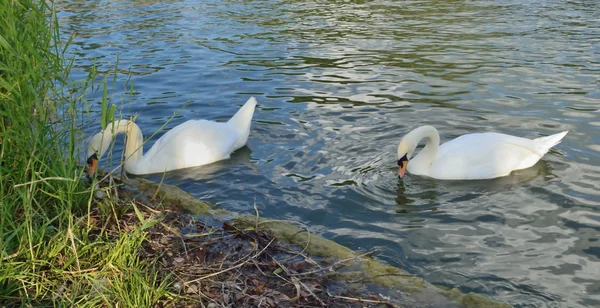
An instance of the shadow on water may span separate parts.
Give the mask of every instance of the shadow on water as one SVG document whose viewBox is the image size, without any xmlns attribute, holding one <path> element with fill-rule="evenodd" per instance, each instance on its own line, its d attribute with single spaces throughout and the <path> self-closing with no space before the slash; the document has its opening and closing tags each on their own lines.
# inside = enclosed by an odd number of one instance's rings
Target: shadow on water
<svg viewBox="0 0 600 308">
<path fill-rule="evenodd" d="M 463 191 L 466 195 L 470 192 L 483 194 L 488 193 L 508 191 L 514 187 L 523 185 L 526 183 L 537 179 L 544 178 L 552 174 L 552 170 L 548 164 L 542 159 L 533 166 L 529 168 L 521 170 L 513 171 L 510 175 L 494 179 L 480 180 L 441 181 L 439 181 L 439 189 L 446 190 L 458 190 Z"/>
<path fill-rule="evenodd" d="M 509 191 L 512 187 L 519 186 L 536 179 L 554 177 L 552 174 L 552 169 L 544 160 L 540 160 L 532 167 L 525 169 L 514 171 L 508 176 L 493 179 L 477 180 L 437 180 L 432 178 L 412 175 L 408 174 L 406 178 L 402 180 L 398 179 L 397 194 L 397 204 L 402 205 L 411 203 L 410 196 L 415 196 L 407 191 L 406 186 L 417 185 L 424 189 L 432 190 L 437 192 L 431 194 L 431 198 L 439 194 L 439 191 L 460 191 L 465 194 L 472 193 L 478 193 L 483 194 L 496 192 Z M 418 199 L 427 198 L 427 195 L 419 195 Z"/>
<path fill-rule="evenodd" d="M 541 160 L 533 166 L 529 168 L 512 172 L 509 176 L 494 179 L 480 180 L 458 180 L 454 181 L 444 180 L 437 180 L 432 178 L 408 175 L 402 180 L 398 180 L 395 201 L 400 208 L 394 211 L 399 214 L 410 214 L 426 212 L 434 212 L 438 210 L 441 205 L 474 200 L 482 196 L 508 192 L 513 188 L 522 186 L 532 181 L 541 180 L 546 180 L 552 177 L 552 168 L 543 160 Z M 409 186 L 413 185 L 418 186 L 420 190 L 416 191 Z"/>
<path fill-rule="evenodd" d="M 158 182 L 162 179 L 172 182 L 180 182 L 184 181 L 188 182 L 204 180 L 209 180 L 215 177 L 220 176 L 220 172 L 228 170 L 234 167 L 246 166 L 253 170 L 258 171 L 251 160 L 251 150 L 247 145 L 233 152 L 229 159 L 219 161 L 206 165 L 170 171 L 163 174 L 158 173 L 143 176 Z"/>
</svg>

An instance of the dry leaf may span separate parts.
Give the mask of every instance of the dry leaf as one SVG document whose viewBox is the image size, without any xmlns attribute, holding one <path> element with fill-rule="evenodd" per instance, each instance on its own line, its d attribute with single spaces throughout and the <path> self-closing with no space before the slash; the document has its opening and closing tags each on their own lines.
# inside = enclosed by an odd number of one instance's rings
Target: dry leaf
<svg viewBox="0 0 600 308">
<path fill-rule="evenodd" d="M 198 289 L 197 285 L 193 284 L 194 285 L 190 285 L 186 290 L 186 293 L 189 294 L 198 294 Z"/>
<path fill-rule="evenodd" d="M 299 300 L 301 291 L 301 288 L 299 279 L 295 278 L 296 277 L 291 277 L 291 279 L 293 283 L 296 288 L 296 296 L 293 298 L 289 298 L 291 299 L 287 300 L 291 302 Z"/>
<path fill-rule="evenodd" d="M 299 262 L 294 262 L 292 265 L 292 269 L 293 269 L 298 272 L 304 270 L 306 263 L 307 262 L 301 261 L 297 261 Z"/>
<path fill-rule="evenodd" d="M 174 258 L 173 261 L 175 263 L 183 263 L 185 259 L 180 257 L 176 257 L 178 258 Z"/>
<path fill-rule="evenodd" d="M 304 261 L 308 263 L 313 265 L 317 265 L 317 262 L 316 262 L 310 258 L 305 258 Z"/>
<path fill-rule="evenodd" d="M 226 222 L 224 222 L 223 225 L 223 229 L 226 231 L 234 230 L 234 228 L 230 223 Z"/>
</svg>

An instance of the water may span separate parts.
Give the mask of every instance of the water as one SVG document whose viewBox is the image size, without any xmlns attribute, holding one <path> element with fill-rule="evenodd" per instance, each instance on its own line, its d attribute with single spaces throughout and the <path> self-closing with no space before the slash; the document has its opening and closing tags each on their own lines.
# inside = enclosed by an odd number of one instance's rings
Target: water
<svg viewBox="0 0 600 308">
<path fill-rule="evenodd" d="M 119 74 L 114 100 L 123 106 L 123 115 L 140 114 L 137 122 L 148 137 L 175 113 L 179 114 L 166 129 L 189 119 L 227 120 L 252 94 L 259 100 L 248 147 L 236 152 L 230 160 L 207 167 L 169 173 L 167 181 L 223 208 L 252 214 L 254 201 L 264 217 L 299 220 L 324 236 L 355 249 L 382 249 L 378 259 L 421 276 L 431 282 L 481 293 L 519 307 L 587 307 L 600 305 L 600 133 L 600 86 L 600 3 L 596 1 L 480 1 L 466 2 L 424 1 L 88 1 L 59 1 L 61 29 L 68 35 L 78 33 L 69 51 L 76 56 L 74 78 L 81 78 L 95 61 L 102 71 L 113 69 L 118 57 L 120 68 L 130 69 L 136 93 L 123 96 L 125 75 Z M 495 181 L 447 182 L 408 175 L 403 182 L 396 179 L 396 145 L 405 133 L 422 124 L 436 125 L 443 141 L 474 131 L 494 131 L 532 138 L 570 130 L 565 139 L 532 168 Z M 90 132 L 99 130 L 99 120 L 92 115 Z"/>
</svg>

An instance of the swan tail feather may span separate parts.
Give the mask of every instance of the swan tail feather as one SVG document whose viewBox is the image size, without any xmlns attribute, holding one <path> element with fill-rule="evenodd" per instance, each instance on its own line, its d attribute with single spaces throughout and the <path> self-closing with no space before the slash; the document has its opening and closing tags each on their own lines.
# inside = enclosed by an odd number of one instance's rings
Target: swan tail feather
<svg viewBox="0 0 600 308">
<path fill-rule="evenodd" d="M 565 131 L 563 132 L 544 137 L 542 137 L 534 139 L 535 143 L 539 146 L 541 151 L 544 153 L 548 152 L 550 149 L 560 143 L 561 141 L 565 136 L 568 132 L 569 131 Z"/>
<path fill-rule="evenodd" d="M 255 98 L 251 97 L 236 113 L 227 123 L 233 127 L 237 133 L 237 140 L 234 146 L 235 150 L 241 147 L 246 143 L 250 132 L 250 128 L 253 115 L 257 102 Z"/>
<path fill-rule="evenodd" d="M 249 125 L 253 115 L 257 102 L 255 98 L 251 97 L 236 113 L 228 122 L 230 124 L 238 128 L 244 128 Z"/>
</svg>

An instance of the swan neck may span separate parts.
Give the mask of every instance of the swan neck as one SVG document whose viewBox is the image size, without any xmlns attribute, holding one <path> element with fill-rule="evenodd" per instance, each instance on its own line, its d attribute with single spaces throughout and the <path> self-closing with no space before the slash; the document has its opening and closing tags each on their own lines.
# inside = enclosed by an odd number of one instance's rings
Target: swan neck
<svg viewBox="0 0 600 308">
<path fill-rule="evenodd" d="M 101 153 L 103 154 L 108 148 L 113 137 L 120 133 L 125 133 L 127 136 L 127 141 L 125 147 L 125 161 L 124 165 L 126 170 L 129 171 L 136 168 L 137 164 L 140 162 L 143 155 L 143 136 L 140 129 L 133 121 L 127 120 L 118 120 L 109 124 L 104 131 L 104 135 L 102 149 Z"/>
<path fill-rule="evenodd" d="M 127 142 L 125 151 L 126 159 L 129 161 L 138 161 L 142 158 L 143 154 L 143 136 L 141 131 L 139 127 L 132 121 L 128 121 L 129 126 L 127 136 Z"/>
<path fill-rule="evenodd" d="M 426 145 L 415 158 L 416 159 L 417 157 L 425 162 L 429 165 L 435 160 L 439 148 L 440 140 L 439 134 L 435 128 L 431 126 L 426 126 L 418 128 L 415 132 L 416 138 L 419 142 L 422 139 L 426 139 Z"/>
</svg>

